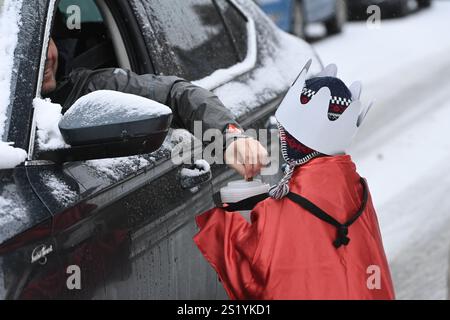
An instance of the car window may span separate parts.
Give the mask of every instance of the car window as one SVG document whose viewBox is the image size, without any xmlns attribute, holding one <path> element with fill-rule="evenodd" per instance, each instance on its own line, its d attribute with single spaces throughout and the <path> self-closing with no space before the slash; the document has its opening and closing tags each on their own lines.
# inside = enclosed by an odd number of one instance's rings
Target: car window
<svg viewBox="0 0 450 320">
<path fill-rule="evenodd" d="M 102 16 L 96 5 L 93 0 L 60 0 L 58 7 L 60 11 L 64 13 L 66 18 L 75 12 L 71 6 L 75 6 L 79 8 L 80 14 L 80 19 L 81 23 L 94 22 L 102 22 L 103 20 Z"/>
<path fill-rule="evenodd" d="M 99 9 L 94 0 L 59 0 L 52 31 L 52 37 L 58 47 L 59 55 L 59 65 L 57 79 L 59 80 L 70 73 L 74 69 L 81 68 L 96 69 L 110 67 L 114 67 L 118 65 L 112 42 L 109 35 L 107 26 Z"/>
<path fill-rule="evenodd" d="M 0 44 L 0 52 L 2 52 L 2 67 L 0 71 L 0 88 L 5 90 L 8 86 L 8 83 L 9 79 L 12 74 L 12 70 L 13 56 L 11 53 L 8 56 L 7 44 L 4 40 Z M 5 93 L 2 91 L 0 99 L 0 145 L 3 137 L 8 130 L 8 123 L 5 119 L 9 118 L 9 99 L 4 98 Z M 6 19 L 3 15 L 4 0 L 0 0 L 0 19 Z M 0 21 L 1 24 L 4 21 Z"/>
<path fill-rule="evenodd" d="M 232 39 L 224 24 L 222 16 L 215 0 L 176 0 L 172 1 L 162 0 L 141 0 L 148 21 L 155 33 L 157 44 L 152 43 L 152 37 L 146 37 L 147 46 L 155 51 L 159 50 L 160 57 L 156 57 L 155 64 L 158 71 L 167 74 L 175 74 L 190 80 L 198 80 L 211 74 L 216 70 L 230 67 L 240 60 L 233 43 Z M 145 32 L 145 18 L 142 27 Z"/>
<path fill-rule="evenodd" d="M 239 56 L 240 61 L 244 60 L 247 54 L 248 45 L 247 40 L 248 36 L 247 31 L 247 18 L 239 10 L 235 5 L 226 0 L 216 0 L 216 2 L 219 7 L 224 18 L 225 26 L 229 31 Z"/>
</svg>

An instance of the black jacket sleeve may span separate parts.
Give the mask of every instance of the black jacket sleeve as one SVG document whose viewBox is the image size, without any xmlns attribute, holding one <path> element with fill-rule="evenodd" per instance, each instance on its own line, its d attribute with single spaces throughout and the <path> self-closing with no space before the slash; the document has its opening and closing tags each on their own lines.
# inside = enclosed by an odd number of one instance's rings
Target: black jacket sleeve
<svg viewBox="0 0 450 320">
<path fill-rule="evenodd" d="M 97 90 L 112 90 L 137 95 L 151 99 L 166 105 L 172 109 L 174 120 L 174 124 L 178 127 L 185 128 L 191 132 L 194 130 L 194 121 L 202 121 L 202 133 L 209 129 L 214 128 L 223 132 L 230 123 L 240 128 L 240 127 L 232 114 L 213 93 L 180 78 L 172 76 L 160 76 L 151 74 L 139 75 L 127 70 L 121 69 L 102 69 L 104 70 L 91 71 L 88 75 L 84 74 L 85 81 L 79 96 L 81 96 Z"/>
</svg>

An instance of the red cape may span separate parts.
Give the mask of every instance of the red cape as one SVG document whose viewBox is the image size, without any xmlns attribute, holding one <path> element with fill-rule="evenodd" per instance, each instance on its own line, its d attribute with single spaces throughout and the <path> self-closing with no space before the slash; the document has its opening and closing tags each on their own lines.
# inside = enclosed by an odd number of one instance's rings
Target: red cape
<svg viewBox="0 0 450 320">
<path fill-rule="evenodd" d="M 194 240 L 203 255 L 216 271 L 230 299 L 394 299 L 394 292 L 389 269 L 383 247 L 378 222 L 370 195 L 367 205 L 363 213 L 354 224 L 349 227 L 350 243 L 337 249 L 332 244 L 336 237 L 336 228 L 319 219 L 287 198 L 280 200 L 267 199 L 256 206 L 251 214 L 252 224 L 248 223 L 239 213 L 227 212 L 220 209 L 214 209 L 196 217 L 200 231 L 194 236 Z M 290 190 L 305 197 L 342 223 L 351 218 L 361 206 L 363 190 L 354 164 L 349 156 L 316 158 L 296 170 L 290 182 Z"/>
</svg>

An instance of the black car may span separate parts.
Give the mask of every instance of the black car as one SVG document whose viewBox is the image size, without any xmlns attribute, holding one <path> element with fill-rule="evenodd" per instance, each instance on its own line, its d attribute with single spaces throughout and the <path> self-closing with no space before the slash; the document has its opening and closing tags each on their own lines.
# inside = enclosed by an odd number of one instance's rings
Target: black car
<svg viewBox="0 0 450 320">
<path fill-rule="evenodd" d="M 313 58 L 313 71 L 318 72 L 322 67 L 311 47 L 304 42 L 277 29 L 252 1 L 238 0 L 123 0 L 45 0 L 25 1 L 5 0 L 0 6 L 14 8 L 20 13 L 17 45 L 14 52 L 10 86 L 9 99 L 5 130 L 0 139 L 28 151 L 28 159 L 16 168 L 0 170 L 0 299 L 178 299 L 225 298 L 217 276 L 195 246 L 191 238 L 197 231 L 194 216 L 216 206 L 212 195 L 231 180 L 239 179 L 238 174 L 224 165 L 212 165 L 211 170 L 205 170 L 195 179 L 186 179 L 180 170 L 187 165 L 175 164 L 171 159 L 171 149 L 191 133 L 182 129 L 171 129 L 164 141 L 145 147 L 124 139 L 116 144 L 81 145 L 67 149 L 42 151 L 36 142 L 36 123 L 33 105 L 41 99 L 40 91 L 48 41 L 57 16 L 69 17 L 80 8 L 81 28 L 70 35 L 79 48 L 77 67 L 121 67 L 142 74 L 147 73 L 177 75 L 214 91 L 245 128 L 265 128 L 284 93 L 307 60 Z M 104 159 L 106 155 L 122 157 Z"/>
<path fill-rule="evenodd" d="M 349 0 L 348 2 L 349 17 L 353 19 L 366 19 L 367 15 L 366 11 L 369 6 L 374 5 L 378 5 L 381 10 L 382 17 L 402 17 L 408 14 L 414 6 L 421 8 L 426 8 L 431 6 L 432 0 Z"/>
</svg>

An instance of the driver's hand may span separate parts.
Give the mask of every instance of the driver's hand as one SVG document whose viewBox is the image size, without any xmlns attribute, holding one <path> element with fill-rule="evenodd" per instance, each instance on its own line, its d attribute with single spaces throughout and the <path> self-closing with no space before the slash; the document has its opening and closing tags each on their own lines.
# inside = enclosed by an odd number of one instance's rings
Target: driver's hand
<svg viewBox="0 0 450 320">
<path fill-rule="evenodd" d="M 268 165 L 268 155 L 267 150 L 263 147 L 259 141 L 249 137 L 242 137 L 244 138 L 239 138 L 229 144 L 225 152 L 225 163 L 242 175 L 246 180 L 250 180 L 260 173 L 262 167 Z"/>
</svg>

